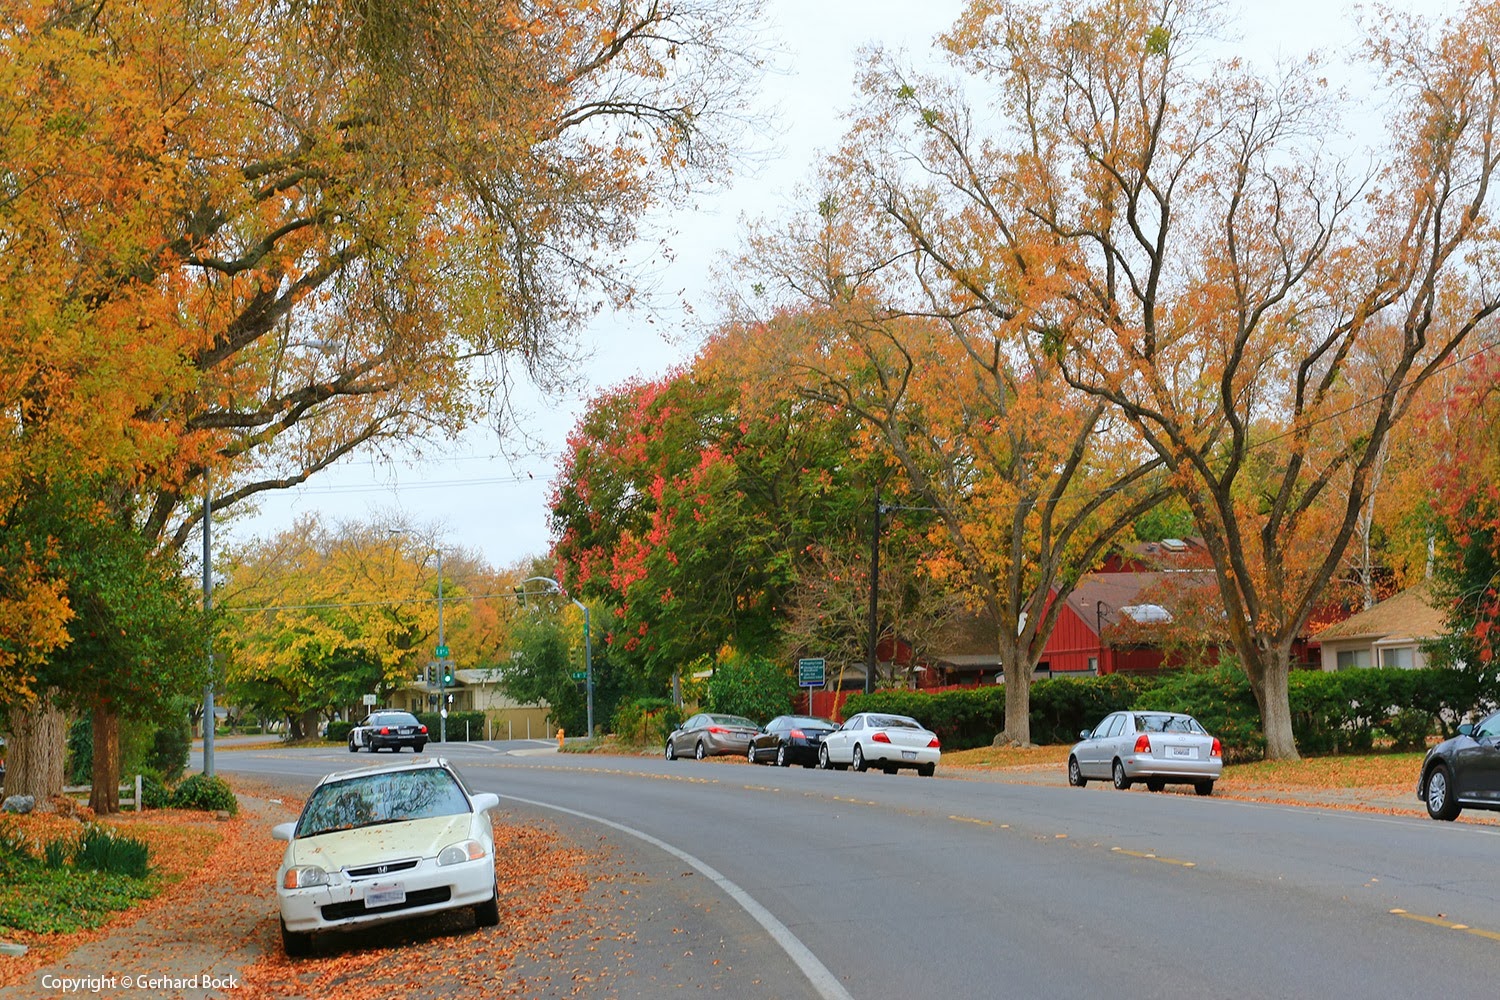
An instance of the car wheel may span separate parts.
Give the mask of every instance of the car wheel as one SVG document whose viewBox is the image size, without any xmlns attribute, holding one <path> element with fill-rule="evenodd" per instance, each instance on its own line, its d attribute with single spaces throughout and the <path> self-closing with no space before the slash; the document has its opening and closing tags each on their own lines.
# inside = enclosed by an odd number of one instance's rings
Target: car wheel
<svg viewBox="0 0 1500 1000">
<path fill-rule="evenodd" d="M 853 750 L 852 759 L 852 766 L 855 771 L 859 772 L 863 772 L 867 770 L 867 764 L 860 746 L 856 744 Z"/>
<path fill-rule="evenodd" d="M 926 777 L 932 777 L 935 773 L 935 762 L 918 765 L 917 770 L 919 776 Z"/>
<path fill-rule="evenodd" d="M 665 746 L 665 760 L 672 761 L 678 758 L 674 745 L 669 739 Z"/>
<path fill-rule="evenodd" d="M 1460 814 L 1461 807 L 1453 793 L 1451 773 L 1446 764 L 1437 764 L 1428 777 L 1426 785 L 1426 802 L 1427 810 L 1431 818 L 1443 821 L 1452 821 Z"/>
<path fill-rule="evenodd" d="M 778 745 L 775 763 L 779 767 L 785 767 L 789 766 L 790 762 L 787 755 L 787 747 L 783 744 Z"/>
<path fill-rule="evenodd" d="M 1068 763 L 1068 781 L 1069 785 L 1077 787 L 1084 787 L 1087 783 L 1087 779 L 1083 777 L 1080 766 L 1076 757 L 1070 756 Z"/>
<path fill-rule="evenodd" d="M 1113 783 L 1115 788 L 1121 790 L 1128 790 L 1133 783 L 1126 775 L 1123 762 L 1116 758 L 1113 765 Z"/>
<path fill-rule="evenodd" d="M 694 756 L 697 760 L 701 760 L 705 759 L 707 755 L 705 745 L 700 739 L 696 744 Z"/>
<path fill-rule="evenodd" d="M 348 748 L 349 752 L 354 753 L 358 752 L 358 747 L 353 737 L 351 736 L 348 743 Z"/>
<path fill-rule="evenodd" d="M 498 903 L 498 881 L 490 901 L 475 905 L 474 910 L 476 927 L 485 928 L 498 926 L 500 919 Z"/>
<path fill-rule="evenodd" d="M 830 755 L 826 746 L 820 746 L 818 757 L 818 765 L 820 769 L 827 770 L 833 769 Z"/>
<path fill-rule="evenodd" d="M 747 749 L 747 761 L 752 764 L 758 763 L 757 762 L 754 744 L 750 744 Z"/>
<path fill-rule="evenodd" d="M 1148 791 L 1155 792 L 1160 792 L 1164 790 L 1165 782 L 1163 779 L 1156 779 L 1147 779 L 1145 783 Z"/>
<path fill-rule="evenodd" d="M 1199 796 L 1209 796 L 1213 793 L 1214 782 L 1211 778 L 1195 782 L 1195 790 Z"/>
<path fill-rule="evenodd" d="M 283 950 L 286 955 L 293 958 L 304 957 L 310 954 L 312 950 L 312 934 L 303 932 L 293 932 L 288 929 L 283 919 L 280 924 Z"/>
<path fill-rule="evenodd" d="M 413 746 L 413 750 L 414 754 L 418 754 L 422 753 L 426 743 L 418 743 Z"/>
</svg>

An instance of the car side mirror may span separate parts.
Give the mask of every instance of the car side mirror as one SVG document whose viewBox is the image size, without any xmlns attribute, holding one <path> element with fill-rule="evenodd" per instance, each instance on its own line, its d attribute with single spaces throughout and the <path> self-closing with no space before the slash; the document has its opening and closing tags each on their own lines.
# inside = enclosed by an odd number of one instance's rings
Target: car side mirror
<svg viewBox="0 0 1500 1000">
<path fill-rule="evenodd" d="M 1474 729 L 1473 723 L 1464 723 L 1459 726 L 1457 731 L 1459 735 L 1466 736 L 1472 736 Z"/>
<path fill-rule="evenodd" d="M 283 841 L 292 841 L 296 826 L 296 822 L 286 822 L 274 826 L 272 830 L 272 835 L 273 839 Z"/>
<path fill-rule="evenodd" d="M 1085 729 L 1080 731 L 1080 739 L 1086 740 L 1090 738 L 1091 734 L 1091 730 Z"/>
<path fill-rule="evenodd" d="M 500 799 L 498 794 L 486 792 L 477 794 L 473 798 L 473 803 L 474 811 L 480 813 L 497 808 L 500 804 Z"/>
</svg>

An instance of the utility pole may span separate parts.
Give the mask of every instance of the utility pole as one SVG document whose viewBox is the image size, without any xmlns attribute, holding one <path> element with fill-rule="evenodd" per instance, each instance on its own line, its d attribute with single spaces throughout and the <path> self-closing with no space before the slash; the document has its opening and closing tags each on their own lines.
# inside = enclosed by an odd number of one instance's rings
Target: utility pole
<svg viewBox="0 0 1500 1000">
<path fill-rule="evenodd" d="M 438 578 L 437 587 L 438 631 L 439 743 L 446 743 L 446 725 L 447 709 L 446 690 L 448 649 L 445 641 L 444 618 L 442 550 L 436 548 Z"/>
</svg>

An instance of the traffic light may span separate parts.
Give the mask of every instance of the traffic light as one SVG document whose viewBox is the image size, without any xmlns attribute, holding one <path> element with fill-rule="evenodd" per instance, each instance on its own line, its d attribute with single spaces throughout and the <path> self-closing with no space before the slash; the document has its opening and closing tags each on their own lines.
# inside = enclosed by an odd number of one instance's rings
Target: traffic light
<svg viewBox="0 0 1500 1000">
<path fill-rule="evenodd" d="M 443 686 L 451 686 L 453 683 L 453 671 L 451 666 L 444 667 L 443 680 Z"/>
</svg>

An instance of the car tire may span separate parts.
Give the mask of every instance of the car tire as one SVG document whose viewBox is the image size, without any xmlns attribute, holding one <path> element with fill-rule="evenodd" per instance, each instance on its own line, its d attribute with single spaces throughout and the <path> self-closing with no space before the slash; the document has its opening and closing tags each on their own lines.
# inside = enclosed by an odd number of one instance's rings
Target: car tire
<svg viewBox="0 0 1500 1000">
<path fill-rule="evenodd" d="M 755 748 L 752 742 L 747 749 L 747 761 L 752 764 L 758 763 L 756 756 Z"/>
<path fill-rule="evenodd" d="M 695 759 L 700 760 L 705 759 L 707 755 L 705 746 L 701 739 L 696 744 L 694 753 Z"/>
<path fill-rule="evenodd" d="M 1076 756 L 1070 756 L 1068 763 L 1068 785 L 1076 787 L 1085 787 L 1088 779 L 1083 776 Z"/>
<path fill-rule="evenodd" d="M 1443 821 L 1452 821 L 1461 813 L 1461 806 L 1454 795 L 1451 772 L 1446 764 L 1438 763 L 1427 777 L 1424 797 L 1429 815 L 1433 819 Z"/>
<path fill-rule="evenodd" d="M 863 753 L 861 746 L 856 744 L 853 750 L 852 757 L 852 766 L 855 771 L 860 772 L 865 772 L 868 766 Z"/>
<path fill-rule="evenodd" d="M 677 755 L 674 744 L 669 739 L 665 745 L 664 755 L 666 760 L 670 761 L 674 761 L 677 759 Z"/>
<path fill-rule="evenodd" d="M 779 744 L 777 750 L 775 762 L 776 766 L 781 767 L 787 767 L 791 764 L 787 753 L 787 748 L 785 744 Z"/>
<path fill-rule="evenodd" d="M 1211 779 L 1206 779 L 1195 782 L 1195 791 L 1200 796 L 1208 796 L 1212 795 L 1215 782 Z"/>
<path fill-rule="evenodd" d="M 1148 791 L 1155 792 L 1160 792 L 1164 790 L 1166 782 L 1162 779 L 1152 779 L 1147 779 L 1145 783 Z"/>
<path fill-rule="evenodd" d="M 312 934 L 305 932 L 293 932 L 288 929 L 283 919 L 280 924 L 283 952 L 290 958 L 298 958 L 310 955 L 312 951 Z"/>
<path fill-rule="evenodd" d="M 1133 783 L 1126 775 L 1123 762 L 1117 758 L 1114 762 L 1112 771 L 1114 788 L 1121 790 L 1129 790 Z"/>
<path fill-rule="evenodd" d="M 923 777 L 932 777 L 935 773 L 936 763 L 926 763 L 917 766 L 917 773 Z"/>
<path fill-rule="evenodd" d="M 348 742 L 348 751 L 355 754 L 358 750 L 358 746 L 351 735 Z"/>
<path fill-rule="evenodd" d="M 491 899 L 474 907 L 475 923 L 477 928 L 486 928 L 498 926 L 500 919 L 498 903 L 498 881 Z"/>
<path fill-rule="evenodd" d="M 831 757 L 826 746 L 820 746 L 818 757 L 818 767 L 823 770 L 832 770 L 832 765 Z"/>
<path fill-rule="evenodd" d="M 413 750 L 414 754 L 418 754 L 422 753 L 425 747 L 425 743 L 418 743 L 413 746 Z"/>
</svg>

